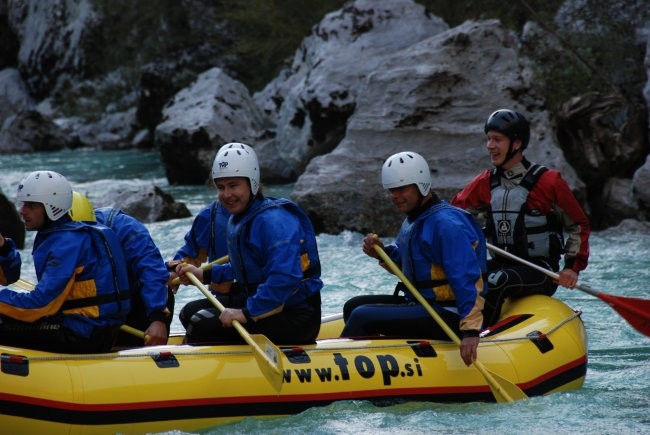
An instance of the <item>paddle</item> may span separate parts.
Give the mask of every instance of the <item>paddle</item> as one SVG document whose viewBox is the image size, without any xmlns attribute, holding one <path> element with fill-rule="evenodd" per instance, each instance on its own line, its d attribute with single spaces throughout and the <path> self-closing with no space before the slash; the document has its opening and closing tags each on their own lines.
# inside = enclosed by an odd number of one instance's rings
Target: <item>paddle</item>
<svg viewBox="0 0 650 435">
<path fill-rule="evenodd" d="M 575 288 L 591 295 L 598 297 L 609 305 L 617 312 L 635 329 L 646 336 L 650 336 L 650 300 L 610 295 L 601 291 L 582 284 L 577 284 Z M 502 256 L 519 262 L 543 273 L 557 281 L 559 278 L 559 274 L 544 268 L 519 257 L 493 245 L 488 243 L 487 248 L 493 252 Z"/>
<path fill-rule="evenodd" d="M 202 270 L 206 270 L 210 268 L 212 265 L 219 264 L 223 264 L 229 262 L 229 256 L 227 255 L 222 257 L 221 257 L 211 262 L 202 265 L 201 268 Z M 177 277 L 172 280 L 171 285 L 176 286 L 180 285 L 180 279 Z"/>
<path fill-rule="evenodd" d="M 120 330 L 145 340 L 146 338 L 145 332 L 125 324 L 124 324 L 120 326 Z"/>
<path fill-rule="evenodd" d="M 20 289 L 28 291 L 32 291 L 34 288 L 34 284 L 26 280 L 22 279 L 18 279 L 17 281 L 11 284 L 12 285 Z"/>
<path fill-rule="evenodd" d="M 120 330 L 140 338 L 144 340 L 145 338 L 145 332 L 135 328 L 128 325 L 121 325 Z M 31 291 L 34 289 L 35 285 L 29 281 L 23 279 L 19 279 L 15 282 L 11 284 L 18 288 L 24 290 Z"/>
<path fill-rule="evenodd" d="M 254 355 L 260 369 L 266 378 L 276 391 L 280 391 L 282 387 L 283 377 L 283 371 L 281 353 L 280 349 L 265 336 L 260 334 L 250 334 L 238 321 L 234 320 L 233 325 L 242 338 L 252 347 Z M 188 278 L 205 296 L 219 311 L 223 312 L 225 308 L 221 303 L 201 282 L 196 276 L 191 273 L 185 273 Z"/>
<path fill-rule="evenodd" d="M 472 362 L 486 380 L 497 402 L 502 403 L 529 398 L 522 390 L 513 383 L 506 379 L 488 370 L 478 359 Z M 390 268 L 393 272 L 405 285 L 413 295 L 428 312 L 456 345 L 460 347 L 461 341 L 458 337 L 402 272 L 398 267 L 378 244 L 373 245 L 375 250 L 381 258 Z"/>
</svg>

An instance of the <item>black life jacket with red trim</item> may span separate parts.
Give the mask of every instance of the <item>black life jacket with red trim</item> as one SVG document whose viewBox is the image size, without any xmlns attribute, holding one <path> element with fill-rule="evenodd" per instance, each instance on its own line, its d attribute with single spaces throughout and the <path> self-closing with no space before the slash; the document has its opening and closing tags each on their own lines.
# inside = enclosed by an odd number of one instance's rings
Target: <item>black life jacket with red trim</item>
<svg viewBox="0 0 650 435">
<path fill-rule="evenodd" d="M 518 185 L 508 189 L 501 182 L 502 173 L 496 168 L 490 173 L 491 205 L 487 228 L 487 234 L 494 244 L 501 248 L 518 256 L 531 259 L 546 259 L 554 268 L 559 260 L 563 244 L 562 230 L 553 214 L 543 214 L 539 209 L 529 209 L 527 203 L 528 195 L 538 181 L 548 168 L 538 164 L 532 164 Z"/>
</svg>

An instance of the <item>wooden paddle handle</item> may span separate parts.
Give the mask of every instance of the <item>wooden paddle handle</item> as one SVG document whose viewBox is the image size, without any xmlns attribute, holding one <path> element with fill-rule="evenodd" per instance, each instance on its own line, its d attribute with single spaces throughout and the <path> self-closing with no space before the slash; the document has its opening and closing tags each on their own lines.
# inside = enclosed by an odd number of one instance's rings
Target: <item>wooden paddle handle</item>
<svg viewBox="0 0 650 435">
<path fill-rule="evenodd" d="M 267 352 L 258 345 L 247 330 L 243 327 L 239 321 L 233 319 L 232 324 L 233 326 L 244 340 L 251 346 L 256 353 L 264 359 L 271 369 L 281 376 L 283 375 L 278 366 L 279 351 L 275 351 L 275 361 L 271 358 Z M 206 287 L 195 275 L 190 272 L 185 274 L 188 278 L 204 295 L 221 313 L 226 309 L 223 305 Z"/>
<path fill-rule="evenodd" d="M 452 340 L 455 344 L 460 346 L 461 342 L 459 338 L 440 316 L 431 306 L 421 294 L 413 285 L 403 273 L 401 270 L 378 244 L 374 244 L 373 247 L 382 260 L 383 260 L 408 289 L 411 293 L 429 313 L 444 331 Z"/>
<path fill-rule="evenodd" d="M 207 263 L 201 266 L 202 271 L 203 270 L 207 270 L 213 266 L 213 265 L 220 264 L 224 264 L 228 262 L 229 262 L 229 256 L 225 256 L 221 257 L 209 263 Z M 180 280 L 178 276 L 171 281 L 171 286 L 176 286 L 180 285 Z"/>
<path fill-rule="evenodd" d="M 473 361 L 473 364 L 486 380 L 497 402 L 511 402 L 527 398 L 526 394 L 512 382 L 491 372 L 477 359 Z M 459 338 L 413 285 L 381 247 L 375 243 L 373 247 L 380 257 L 400 279 L 414 296 L 456 345 L 461 346 L 461 341 Z"/>
<path fill-rule="evenodd" d="M 560 280 L 559 279 L 559 274 L 533 263 L 526 260 L 506 251 L 491 244 L 487 242 L 487 248 L 493 252 L 499 255 L 512 260 L 517 261 L 524 265 L 528 266 L 545 274 L 556 281 Z M 597 297 L 600 297 L 601 292 L 594 289 L 586 285 L 580 284 L 576 284 L 575 288 Z"/>
</svg>

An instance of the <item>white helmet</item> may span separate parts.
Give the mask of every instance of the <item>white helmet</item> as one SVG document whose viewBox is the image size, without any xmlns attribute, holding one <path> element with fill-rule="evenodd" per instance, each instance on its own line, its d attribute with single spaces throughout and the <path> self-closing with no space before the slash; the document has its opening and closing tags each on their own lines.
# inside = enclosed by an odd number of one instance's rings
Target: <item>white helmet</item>
<svg viewBox="0 0 650 435">
<path fill-rule="evenodd" d="M 47 215 L 52 221 L 56 221 L 70 210 L 72 205 L 72 187 L 65 177 L 55 171 L 34 171 L 23 179 L 18 187 L 16 200 L 22 202 L 34 202 L 43 204 Z"/>
<path fill-rule="evenodd" d="M 425 159 L 420 154 L 413 152 L 408 151 L 395 154 L 388 158 L 385 162 L 382 168 L 382 183 L 384 188 L 388 189 L 400 187 L 412 184 L 416 185 L 423 196 L 429 193 L 431 186 L 431 176 L 429 167 Z"/>
<path fill-rule="evenodd" d="M 260 179 L 260 173 L 258 159 L 254 150 L 248 145 L 241 143 L 230 143 L 221 147 L 214 160 L 212 168 L 212 179 L 231 177 L 244 177 L 249 179 L 251 187 L 252 194 L 256 195 L 259 189 Z"/>
<path fill-rule="evenodd" d="M 217 152 L 217 154 L 218 154 L 223 151 L 229 149 L 238 149 L 245 150 L 254 154 L 256 154 L 252 147 L 246 144 L 242 143 L 234 142 L 230 142 L 232 143 L 227 143 L 222 146 Z"/>
</svg>

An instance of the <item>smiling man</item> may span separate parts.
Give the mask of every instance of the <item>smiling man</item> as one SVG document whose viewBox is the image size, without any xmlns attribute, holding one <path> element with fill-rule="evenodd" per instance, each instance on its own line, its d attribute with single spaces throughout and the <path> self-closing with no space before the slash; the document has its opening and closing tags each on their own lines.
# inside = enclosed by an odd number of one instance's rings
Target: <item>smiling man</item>
<svg viewBox="0 0 650 435">
<path fill-rule="evenodd" d="M 221 148 L 213 162 L 212 177 L 217 188 L 219 203 L 231 214 L 227 227 L 227 243 L 230 263 L 215 266 L 205 271 L 191 264 L 177 266 L 176 272 L 184 284 L 189 284 L 186 273 L 192 273 L 214 289 L 216 284 L 235 281 L 229 291 L 236 291 L 246 296 L 228 304 L 222 313 L 202 301 L 189 302 L 181 311 L 180 318 L 187 331 L 185 339 L 189 343 L 204 343 L 212 341 L 242 341 L 233 325 L 235 319 L 251 333 L 262 333 L 276 343 L 289 344 L 313 343 L 320 329 L 321 302 L 320 291 L 323 285 L 320 275 L 320 264 L 315 233 L 311 222 L 303 210 L 290 200 L 265 197 L 261 192 L 259 162 L 253 149 L 246 144 L 234 143 L 230 146 Z"/>
<path fill-rule="evenodd" d="M 502 303 L 506 297 L 516 297 L 534 294 L 553 295 L 558 284 L 571 289 L 576 285 L 579 272 L 587 267 L 589 251 L 588 239 L 590 232 L 589 221 L 568 185 L 559 172 L 528 161 L 523 154 L 529 143 L 530 127 L 526 118 L 520 113 L 507 109 L 499 109 L 489 116 L 483 129 L 487 137 L 486 146 L 493 168 L 485 170 L 478 175 L 460 192 L 452 200 L 452 204 L 482 216 L 481 221 L 485 221 L 486 236 L 491 243 L 511 253 L 548 269 L 558 272 L 560 256 L 564 253 L 564 267 L 559 273 L 559 283 L 554 282 L 545 274 L 525 265 L 500 257 L 493 258 L 488 264 L 488 289 L 485 312 L 486 326 L 497 321 Z"/>
<path fill-rule="evenodd" d="M 385 247 L 386 252 L 432 307 L 455 333 L 462 336 L 460 351 L 463 361 L 468 365 L 476 360 L 482 317 L 484 283 L 483 278 L 486 266 L 485 238 L 474 217 L 468 212 L 452 206 L 439 198 L 431 189 L 431 177 L 428 164 L 422 156 L 414 152 L 406 151 L 388 157 L 382 168 L 382 183 L 395 207 L 406 216 L 395 242 Z M 345 326 L 341 334 L 344 337 L 384 336 L 421 337 L 444 340 L 450 337 L 408 290 L 401 296 L 397 290 L 403 290 L 404 286 L 399 286 L 394 295 L 361 295 L 348 300 L 344 307 Z M 383 246 L 382 240 L 369 233 L 363 240 L 363 252 L 370 257 L 379 258 L 373 245 Z"/>
</svg>

